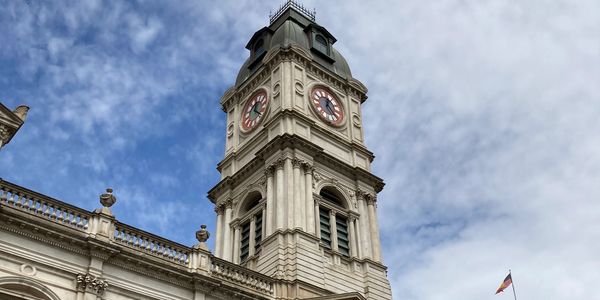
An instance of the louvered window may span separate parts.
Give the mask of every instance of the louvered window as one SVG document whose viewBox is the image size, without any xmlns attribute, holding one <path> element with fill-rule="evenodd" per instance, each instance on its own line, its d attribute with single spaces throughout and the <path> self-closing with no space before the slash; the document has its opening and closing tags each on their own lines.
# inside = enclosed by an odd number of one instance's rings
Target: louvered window
<svg viewBox="0 0 600 300">
<path fill-rule="evenodd" d="M 332 249 L 330 225 L 330 220 L 329 211 L 322 208 L 321 207 L 319 211 L 320 221 L 320 229 L 321 241 L 324 247 L 328 249 Z"/>
<path fill-rule="evenodd" d="M 262 214 L 258 214 L 256 217 L 255 224 L 255 240 L 254 238 L 255 244 L 255 249 L 261 248 L 260 247 L 262 239 Z"/>
<path fill-rule="evenodd" d="M 250 230 L 250 222 L 249 222 L 242 225 L 241 236 L 240 261 L 243 261 L 248 257 L 249 253 Z"/>
<path fill-rule="evenodd" d="M 348 225 L 346 219 L 338 215 L 336 215 L 336 227 L 338 247 L 338 251 L 343 255 L 349 257 L 350 255 L 350 250 L 348 234 Z"/>
<path fill-rule="evenodd" d="M 313 47 L 318 50 L 324 54 L 329 55 L 328 47 L 326 39 L 321 35 L 316 35 L 315 40 Z"/>
</svg>

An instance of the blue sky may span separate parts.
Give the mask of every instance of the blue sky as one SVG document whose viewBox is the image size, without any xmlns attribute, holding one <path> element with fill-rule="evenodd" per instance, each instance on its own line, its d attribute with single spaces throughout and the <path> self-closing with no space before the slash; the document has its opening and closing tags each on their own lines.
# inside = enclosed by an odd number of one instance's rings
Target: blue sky
<svg viewBox="0 0 600 300">
<path fill-rule="evenodd" d="M 600 87 L 600 4 L 596 1 L 373 1 L 368 3 L 353 1 L 305 1 L 305 6 L 317 8 L 317 21 L 338 38 L 336 46 L 347 59 L 354 75 L 369 88 L 369 98 L 363 107 L 367 145 L 376 155 L 374 171 L 387 182 L 379 197 L 379 208 L 384 257 L 396 299 L 510 299 L 512 294 L 492 295 L 508 269 L 512 267 L 519 296 L 525 299 L 593 299 L 598 293 L 592 288 L 600 279 Z M 31 107 L 26 124 L 0 155 L 0 178 L 90 210 L 99 206 L 98 195 L 111 186 L 119 200 L 113 209 L 119 220 L 185 244 L 194 245 L 194 231 L 205 222 L 214 231 L 214 213 L 205 193 L 219 180 L 215 167 L 224 154 L 225 116 L 218 103 L 222 93 L 233 84 L 238 70 L 248 54 L 244 46 L 255 31 L 267 25 L 269 10 L 274 10 L 282 1 L 164 1 L 102 1 L 3 1 L 0 7 L 0 101 L 11 109 L 23 103 Z"/>
</svg>

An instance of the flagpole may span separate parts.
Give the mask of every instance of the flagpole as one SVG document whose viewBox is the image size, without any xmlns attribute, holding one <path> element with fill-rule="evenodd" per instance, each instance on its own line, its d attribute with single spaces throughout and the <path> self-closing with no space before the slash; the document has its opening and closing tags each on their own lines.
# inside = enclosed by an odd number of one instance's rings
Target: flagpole
<svg viewBox="0 0 600 300">
<path fill-rule="evenodd" d="M 514 283 L 514 279 L 512 277 L 511 271 L 509 268 L 509 273 L 511 276 L 511 283 L 513 291 L 514 299 L 517 300 L 516 295 L 515 287 Z"/>
</svg>

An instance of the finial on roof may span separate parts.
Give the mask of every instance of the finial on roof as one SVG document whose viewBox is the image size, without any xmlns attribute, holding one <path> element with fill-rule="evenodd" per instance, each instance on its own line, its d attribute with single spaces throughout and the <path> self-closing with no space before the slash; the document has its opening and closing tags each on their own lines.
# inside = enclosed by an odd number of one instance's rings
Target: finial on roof
<svg viewBox="0 0 600 300">
<path fill-rule="evenodd" d="M 107 188 L 106 191 L 106 193 L 100 195 L 100 202 L 103 206 L 108 208 L 112 206 L 116 201 L 117 200 L 115 196 L 111 193 L 113 192 L 112 188 Z"/>
</svg>

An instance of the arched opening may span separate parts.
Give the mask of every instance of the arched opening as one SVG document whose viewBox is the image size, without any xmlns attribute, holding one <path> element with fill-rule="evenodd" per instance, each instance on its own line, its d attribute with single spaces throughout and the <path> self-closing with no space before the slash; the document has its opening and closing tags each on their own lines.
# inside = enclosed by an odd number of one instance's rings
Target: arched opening
<svg viewBox="0 0 600 300">
<path fill-rule="evenodd" d="M 246 213 L 248 212 L 258 205 L 262 199 L 262 197 L 261 193 L 257 191 L 253 191 L 247 195 L 240 208 L 240 212 L 239 215 L 241 216 Z"/>
<path fill-rule="evenodd" d="M 55 300 L 60 300 L 58 296 L 47 287 L 35 280 L 22 277 L 7 277 L 3 278 L 0 278 L 0 299 L 32 299 Z"/>
<path fill-rule="evenodd" d="M 319 194 L 323 199 L 331 203 L 346 209 L 345 201 L 343 200 L 344 198 L 338 190 L 332 187 L 326 187 L 322 188 Z"/>
<path fill-rule="evenodd" d="M 262 197 L 261 193 L 257 191 L 253 191 L 247 195 L 240 208 L 239 217 L 241 221 L 240 227 L 239 260 L 240 263 L 244 263 L 247 259 L 257 253 L 261 245 L 263 233 L 263 218 L 261 201 Z"/>
<path fill-rule="evenodd" d="M 350 256 L 350 245 L 348 229 L 348 216 L 344 211 L 347 207 L 345 198 L 335 187 L 325 187 L 320 190 L 319 194 L 324 202 L 319 207 L 319 218 L 321 245 L 326 249 L 336 251 L 342 255 L 348 257 Z"/>
</svg>

